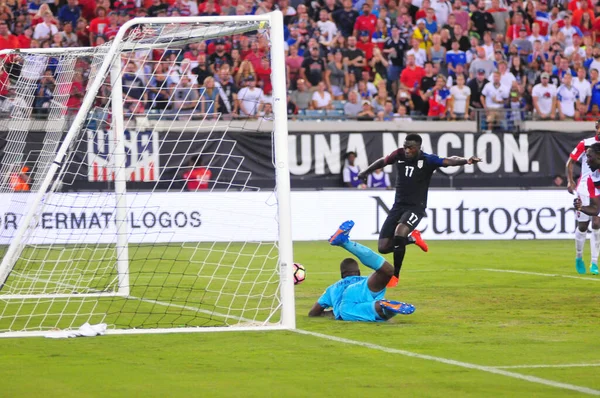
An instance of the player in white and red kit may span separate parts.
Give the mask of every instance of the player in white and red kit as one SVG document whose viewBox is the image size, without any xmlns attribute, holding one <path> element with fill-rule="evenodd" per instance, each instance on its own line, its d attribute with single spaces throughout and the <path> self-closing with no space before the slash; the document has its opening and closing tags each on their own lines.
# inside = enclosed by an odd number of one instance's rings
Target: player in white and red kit
<svg viewBox="0 0 600 398">
<path fill-rule="evenodd" d="M 595 142 L 586 151 L 586 165 L 590 168 L 591 172 L 580 184 L 586 186 L 589 199 L 589 203 L 585 205 L 582 199 L 578 197 L 574 201 L 574 206 L 578 213 L 582 213 L 590 216 L 595 217 L 600 213 L 600 142 Z"/>
<path fill-rule="evenodd" d="M 592 174 L 592 170 L 587 162 L 586 149 L 600 141 L 600 120 L 596 122 L 596 136 L 582 140 L 571 153 L 566 164 L 566 172 L 568 180 L 568 191 L 577 195 L 584 207 L 590 204 L 590 193 L 588 185 L 588 177 Z M 575 234 L 576 248 L 576 269 L 578 273 L 585 274 L 586 270 L 585 263 L 583 260 L 583 250 L 590 221 L 592 221 L 592 232 L 590 240 L 591 250 L 591 259 L 590 272 L 593 274 L 598 274 L 598 258 L 600 242 L 600 218 L 595 214 L 591 216 L 578 210 L 576 216 L 578 224 Z M 581 163 L 581 174 L 576 184 L 573 178 L 573 165 L 576 161 Z"/>
</svg>

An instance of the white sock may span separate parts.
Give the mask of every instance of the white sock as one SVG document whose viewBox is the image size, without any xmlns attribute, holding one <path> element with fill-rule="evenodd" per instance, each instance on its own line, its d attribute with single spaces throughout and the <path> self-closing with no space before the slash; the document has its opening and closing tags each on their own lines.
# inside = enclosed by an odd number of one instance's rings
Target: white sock
<svg viewBox="0 0 600 398">
<path fill-rule="evenodd" d="M 592 229 L 592 233 L 590 238 L 591 250 L 591 262 L 597 264 L 599 254 L 600 244 L 600 229 Z"/>
<path fill-rule="evenodd" d="M 576 257 L 578 258 L 582 258 L 583 254 L 583 250 L 586 238 L 587 233 L 581 231 L 577 228 L 575 232 L 576 252 Z"/>
</svg>

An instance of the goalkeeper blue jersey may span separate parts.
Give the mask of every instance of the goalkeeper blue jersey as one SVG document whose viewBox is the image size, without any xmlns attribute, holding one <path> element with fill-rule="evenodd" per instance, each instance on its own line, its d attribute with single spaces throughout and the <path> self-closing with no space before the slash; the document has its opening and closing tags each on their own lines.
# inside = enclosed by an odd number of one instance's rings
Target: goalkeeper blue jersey
<svg viewBox="0 0 600 398">
<path fill-rule="evenodd" d="M 345 290 L 351 285 L 358 283 L 369 278 L 366 276 L 348 276 L 329 286 L 318 300 L 319 305 L 324 308 L 332 308 L 336 319 L 340 319 L 339 310 Z"/>
</svg>

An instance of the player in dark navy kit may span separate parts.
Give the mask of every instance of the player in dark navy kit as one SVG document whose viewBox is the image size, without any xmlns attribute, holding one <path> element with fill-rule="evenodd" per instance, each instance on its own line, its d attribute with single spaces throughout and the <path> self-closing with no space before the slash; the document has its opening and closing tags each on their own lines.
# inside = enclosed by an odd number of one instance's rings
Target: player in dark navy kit
<svg viewBox="0 0 600 398">
<path fill-rule="evenodd" d="M 440 167 L 455 166 L 478 163 L 482 160 L 474 156 L 468 159 L 460 157 L 441 158 L 436 155 L 425 153 L 421 151 L 422 138 L 417 134 L 409 134 L 406 138 L 403 147 L 396 150 L 389 155 L 376 161 L 358 175 L 362 181 L 373 171 L 388 165 L 395 165 L 397 173 L 395 202 L 386 219 L 380 232 L 378 244 L 379 253 L 385 254 L 393 252 L 394 260 L 394 277 L 390 280 L 389 287 L 396 286 L 403 261 L 407 244 L 417 243 L 424 251 L 426 247 L 420 238 L 420 234 L 415 229 L 425 214 L 428 191 L 432 175 Z"/>
</svg>

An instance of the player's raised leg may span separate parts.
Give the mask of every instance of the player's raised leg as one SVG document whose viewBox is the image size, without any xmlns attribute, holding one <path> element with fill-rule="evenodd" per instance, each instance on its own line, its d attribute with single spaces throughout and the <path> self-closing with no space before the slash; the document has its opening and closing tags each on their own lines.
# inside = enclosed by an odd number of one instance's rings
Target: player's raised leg
<svg viewBox="0 0 600 398">
<path fill-rule="evenodd" d="M 346 221 L 340 225 L 337 231 L 333 234 L 329 240 L 331 245 L 340 246 L 358 258 L 362 264 L 376 271 L 369 277 L 368 284 L 369 290 L 375 293 L 379 292 L 385 289 L 393 275 L 394 269 L 392 265 L 386 261 L 383 257 L 367 247 L 349 239 L 349 234 L 354 225 L 354 221 Z"/>
</svg>

